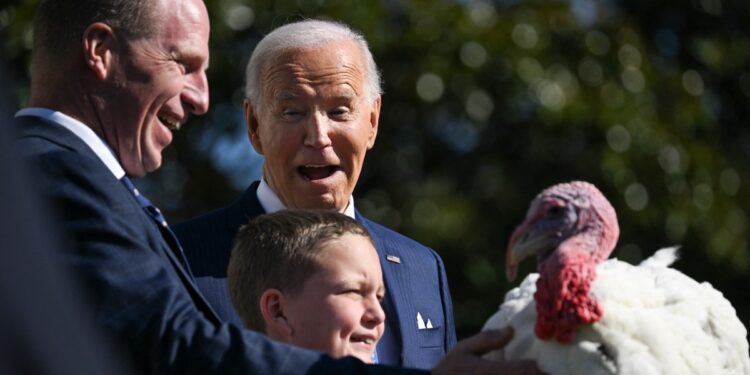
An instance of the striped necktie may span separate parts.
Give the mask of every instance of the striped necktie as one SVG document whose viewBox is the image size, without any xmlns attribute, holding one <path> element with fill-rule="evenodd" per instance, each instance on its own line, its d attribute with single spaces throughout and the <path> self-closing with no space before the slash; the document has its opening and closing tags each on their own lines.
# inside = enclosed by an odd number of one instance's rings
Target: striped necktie
<svg viewBox="0 0 750 375">
<path fill-rule="evenodd" d="M 169 226 L 160 210 L 149 201 L 146 197 L 142 195 L 127 176 L 123 176 L 120 180 L 132 194 L 141 207 L 147 214 L 157 225 L 161 233 L 187 272 L 192 277 L 190 269 L 188 265 L 182 248 L 176 236 L 169 227 Z"/>
</svg>

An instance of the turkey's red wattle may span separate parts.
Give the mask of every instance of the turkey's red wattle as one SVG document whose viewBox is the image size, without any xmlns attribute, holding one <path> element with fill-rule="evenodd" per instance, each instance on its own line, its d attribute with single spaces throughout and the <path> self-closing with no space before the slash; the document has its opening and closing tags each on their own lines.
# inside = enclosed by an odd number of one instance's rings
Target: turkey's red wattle
<svg viewBox="0 0 750 375">
<path fill-rule="evenodd" d="M 561 343 L 568 343 L 575 339 L 576 328 L 583 324 L 591 324 L 601 319 L 603 315 L 603 310 L 599 304 L 590 294 L 591 285 L 596 276 L 596 264 L 587 254 L 580 253 L 565 257 L 552 257 L 541 271 L 542 275 L 537 281 L 537 290 L 534 296 L 536 302 L 537 316 L 535 334 L 541 339 L 549 339 L 553 337 Z"/>
</svg>

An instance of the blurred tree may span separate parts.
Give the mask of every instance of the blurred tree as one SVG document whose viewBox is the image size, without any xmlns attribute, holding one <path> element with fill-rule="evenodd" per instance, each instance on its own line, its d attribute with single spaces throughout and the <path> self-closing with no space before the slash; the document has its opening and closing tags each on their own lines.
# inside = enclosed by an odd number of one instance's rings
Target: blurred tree
<svg viewBox="0 0 750 375">
<path fill-rule="evenodd" d="M 244 66 L 259 38 L 276 26 L 305 17 L 339 20 L 365 33 L 383 74 L 385 91 L 378 142 L 369 155 L 356 195 L 358 207 L 371 217 L 436 249 L 446 260 L 460 338 L 477 331 L 512 286 L 502 276 L 505 243 L 535 194 L 553 183 L 579 178 L 598 184 L 616 207 L 623 231 L 615 256 L 635 263 L 663 246 L 681 244 L 683 257 L 675 267 L 722 290 L 734 304 L 741 319 L 750 326 L 750 219 L 750 128 L 745 126 L 750 117 L 750 3 L 730 0 L 652 1 L 636 0 L 465 0 L 359 1 L 355 4 L 341 0 L 208 0 L 212 20 L 210 81 L 212 108 L 208 115 L 191 121 L 167 151 L 164 168 L 140 182 L 144 190 L 167 211 L 173 223 L 227 203 L 259 175 L 260 159 L 246 140 L 241 104 L 244 94 Z M 14 63 L 19 77 L 27 77 L 30 51 L 30 20 L 37 0 L 21 0 L 0 7 L 0 32 L 7 35 L 3 51 Z M 21 78 L 14 88 L 23 99 L 28 84 Z M 521 271 L 533 271 L 531 263 Z"/>
</svg>

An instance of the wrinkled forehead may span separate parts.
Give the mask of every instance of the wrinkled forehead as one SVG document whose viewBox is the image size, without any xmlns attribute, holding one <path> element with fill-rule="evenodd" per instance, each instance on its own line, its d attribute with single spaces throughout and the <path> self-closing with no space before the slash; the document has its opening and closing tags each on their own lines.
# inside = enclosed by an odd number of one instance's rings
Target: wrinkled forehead
<svg viewBox="0 0 750 375">
<path fill-rule="evenodd" d="M 362 55 L 358 47 L 354 42 L 346 40 L 327 43 L 312 47 L 296 47 L 283 49 L 275 52 L 261 68 L 260 79 L 262 83 L 264 95 L 281 96 L 300 95 L 298 91 L 302 86 L 315 90 L 321 88 L 337 88 L 344 95 L 359 96 L 364 95 L 365 73 Z"/>
</svg>

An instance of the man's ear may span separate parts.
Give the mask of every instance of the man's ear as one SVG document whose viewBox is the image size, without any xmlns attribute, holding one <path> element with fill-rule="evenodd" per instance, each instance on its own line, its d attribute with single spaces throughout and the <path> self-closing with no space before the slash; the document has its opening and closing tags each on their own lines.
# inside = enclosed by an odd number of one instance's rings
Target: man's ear
<svg viewBox="0 0 750 375">
<path fill-rule="evenodd" d="M 88 26 L 83 33 L 83 45 L 84 59 L 85 63 L 99 79 L 106 79 L 113 59 L 113 52 L 116 42 L 114 33 L 111 27 L 105 23 L 97 22 Z"/>
<path fill-rule="evenodd" d="M 374 146 L 377 134 L 378 129 L 379 117 L 381 106 L 381 96 L 379 95 L 375 100 L 372 105 L 372 109 L 370 113 L 369 125 L 370 125 L 369 129 L 367 147 L 368 150 Z"/>
<path fill-rule="evenodd" d="M 258 111 L 248 99 L 244 99 L 244 110 L 247 130 L 249 139 L 256 152 L 261 155 L 263 155 L 262 144 L 260 141 L 259 132 Z"/>
<path fill-rule="evenodd" d="M 265 323 L 266 333 L 269 337 L 276 340 L 288 342 L 295 332 L 287 318 L 285 311 L 285 294 L 278 289 L 270 288 L 263 292 L 259 302 L 262 315 Z"/>
</svg>

